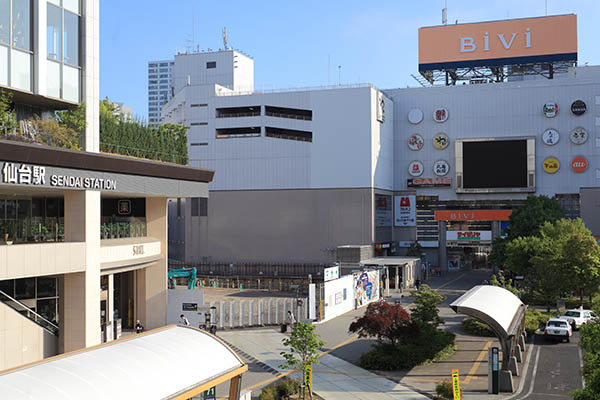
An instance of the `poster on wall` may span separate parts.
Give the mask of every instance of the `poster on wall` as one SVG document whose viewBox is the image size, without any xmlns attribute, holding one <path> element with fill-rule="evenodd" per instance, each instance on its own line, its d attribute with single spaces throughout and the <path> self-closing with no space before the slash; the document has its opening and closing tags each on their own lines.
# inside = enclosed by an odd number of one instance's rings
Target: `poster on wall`
<svg viewBox="0 0 600 400">
<path fill-rule="evenodd" d="M 375 194 L 375 227 L 392 227 L 392 199 L 391 195 L 387 195 Z"/>
<path fill-rule="evenodd" d="M 395 223 L 393 224 L 396 226 L 416 226 L 416 196 L 412 195 L 407 196 L 395 196 L 394 219 Z"/>
<path fill-rule="evenodd" d="M 462 261 L 461 254 L 457 253 L 449 253 L 447 257 L 448 261 L 448 270 L 458 270 L 462 268 Z"/>
<path fill-rule="evenodd" d="M 366 271 L 355 275 L 355 295 L 356 307 L 360 307 L 378 299 L 379 297 L 379 286 L 378 271 Z"/>
</svg>

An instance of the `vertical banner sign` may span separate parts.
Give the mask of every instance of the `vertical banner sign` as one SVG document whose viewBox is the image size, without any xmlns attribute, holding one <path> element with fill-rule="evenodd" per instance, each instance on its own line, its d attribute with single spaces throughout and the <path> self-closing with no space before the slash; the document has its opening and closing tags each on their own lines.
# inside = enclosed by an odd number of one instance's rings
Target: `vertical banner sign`
<svg viewBox="0 0 600 400">
<path fill-rule="evenodd" d="M 304 373 L 304 382 L 306 387 L 308 388 L 310 396 L 312 397 L 312 363 L 307 365 L 306 365 Z"/>
<path fill-rule="evenodd" d="M 395 196 L 394 219 L 394 226 L 416 226 L 416 196 L 412 195 L 406 196 Z"/>
<path fill-rule="evenodd" d="M 454 368 L 451 372 L 452 378 L 453 396 L 454 400 L 460 400 L 461 398 L 460 389 L 459 374 L 459 370 Z"/>
</svg>

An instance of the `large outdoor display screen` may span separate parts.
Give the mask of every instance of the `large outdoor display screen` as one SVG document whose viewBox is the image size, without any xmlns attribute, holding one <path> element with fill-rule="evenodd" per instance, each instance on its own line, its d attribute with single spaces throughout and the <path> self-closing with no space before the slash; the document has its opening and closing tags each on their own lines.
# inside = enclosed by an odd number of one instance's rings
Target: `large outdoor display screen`
<svg viewBox="0 0 600 400">
<path fill-rule="evenodd" d="M 463 142 L 463 188 L 467 189 L 490 188 L 527 188 L 527 140 L 496 140 L 494 141 L 481 141 Z"/>
</svg>

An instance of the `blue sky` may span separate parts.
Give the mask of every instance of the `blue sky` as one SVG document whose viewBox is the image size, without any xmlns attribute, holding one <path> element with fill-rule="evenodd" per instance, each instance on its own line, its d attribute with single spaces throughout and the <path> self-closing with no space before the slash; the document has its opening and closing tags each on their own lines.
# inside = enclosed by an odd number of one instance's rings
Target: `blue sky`
<svg viewBox="0 0 600 400">
<path fill-rule="evenodd" d="M 147 61 L 171 58 L 179 51 L 185 51 L 192 38 L 201 49 L 222 48 L 221 29 L 227 27 L 230 46 L 253 57 L 255 64 L 255 88 L 288 88 L 328 84 L 328 58 L 332 58 L 329 79 L 332 84 L 338 82 L 338 65 L 342 66 L 341 83 L 369 82 L 380 88 L 392 88 L 418 85 L 409 74 L 418 74 L 417 30 L 420 26 L 441 25 L 441 12 L 445 0 L 397 1 L 381 0 L 377 2 L 349 0 L 340 1 L 306 0 L 299 1 L 183 0 L 147 0 L 141 1 L 103 0 L 100 5 L 100 95 L 114 101 L 123 102 L 132 107 L 135 114 L 147 118 Z M 447 0 L 449 24 L 514 18 L 541 16 L 545 14 L 545 0 L 507 0 L 497 1 Z M 574 13 L 578 15 L 578 42 L 579 64 L 600 65 L 600 47 L 597 42 L 600 32 L 597 19 L 600 14 L 600 0 L 565 1 L 561 0 L 547 0 L 548 15 Z"/>
</svg>

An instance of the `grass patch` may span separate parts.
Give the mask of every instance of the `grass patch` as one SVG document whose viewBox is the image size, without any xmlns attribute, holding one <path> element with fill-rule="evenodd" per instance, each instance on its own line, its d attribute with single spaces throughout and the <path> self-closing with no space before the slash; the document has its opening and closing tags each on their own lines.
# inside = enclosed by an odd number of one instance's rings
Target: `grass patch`
<svg viewBox="0 0 600 400">
<path fill-rule="evenodd" d="M 465 318 L 461 323 L 463 329 L 467 332 L 473 335 L 485 337 L 495 337 L 494 333 L 489 327 L 489 326 L 481 322 L 480 322 L 473 318 Z"/>
<path fill-rule="evenodd" d="M 430 329 L 415 337 L 409 338 L 403 343 L 395 346 L 390 344 L 375 344 L 372 349 L 360 356 L 359 364 L 362 368 L 376 370 L 396 370 L 409 369 L 416 366 L 428 364 L 432 362 L 444 360 L 452 355 L 456 350 L 455 335 L 450 332 Z"/>
</svg>

